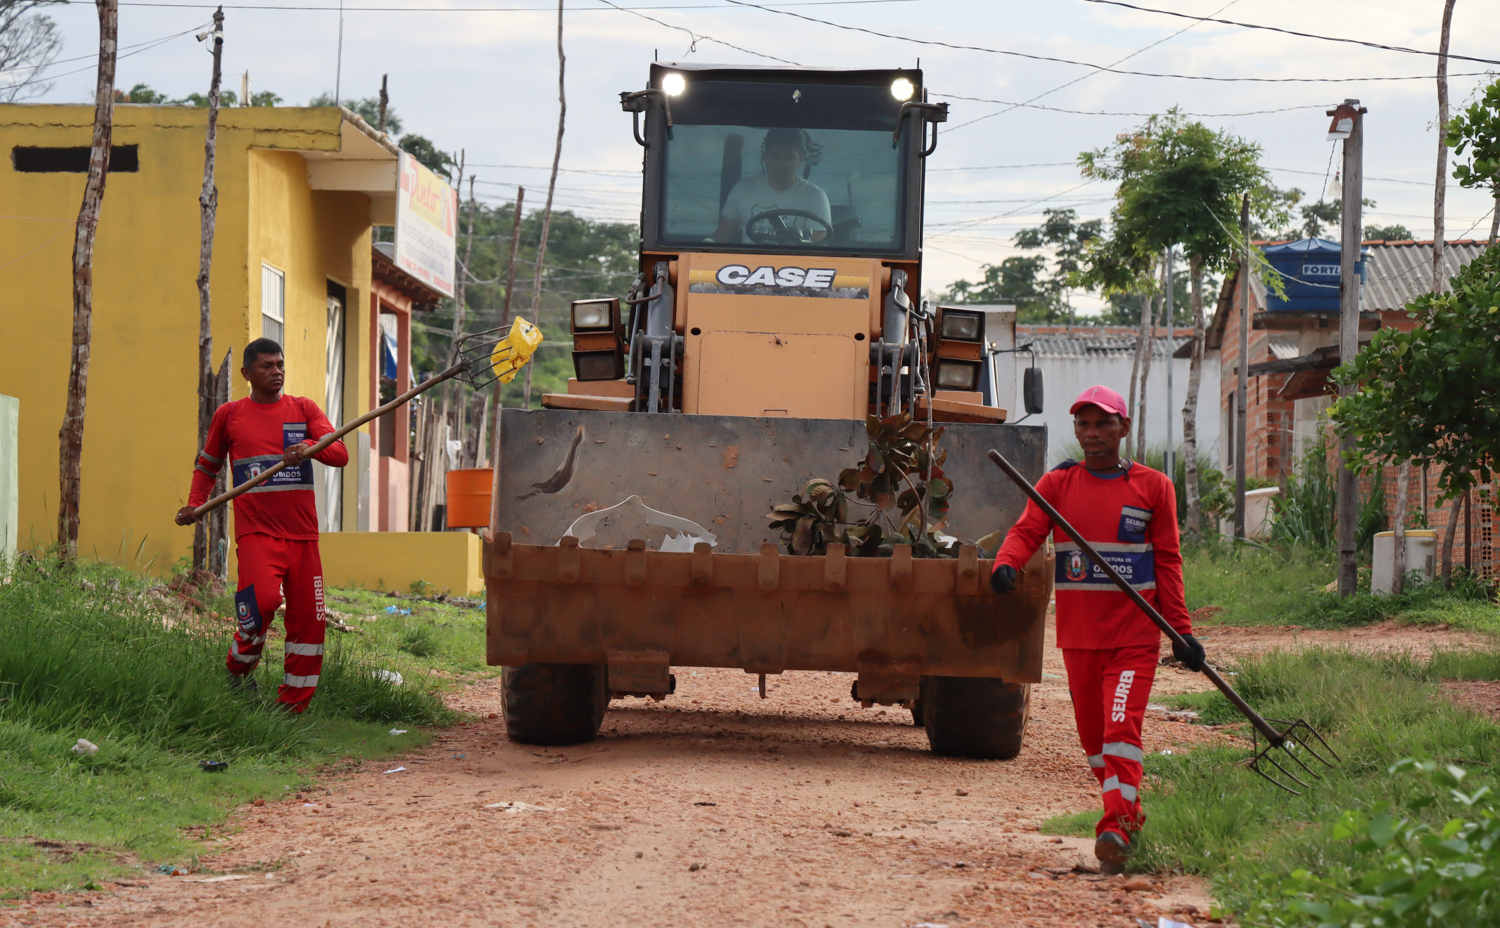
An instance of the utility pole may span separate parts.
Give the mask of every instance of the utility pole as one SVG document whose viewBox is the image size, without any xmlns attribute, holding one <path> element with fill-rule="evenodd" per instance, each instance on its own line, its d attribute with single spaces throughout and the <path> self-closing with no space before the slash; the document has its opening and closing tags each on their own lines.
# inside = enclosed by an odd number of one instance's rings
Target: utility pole
<svg viewBox="0 0 1500 928">
<path fill-rule="evenodd" d="M 1343 139 L 1344 157 L 1343 171 L 1340 306 L 1340 363 L 1351 363 L 1358 351 L 1360 311 L 1360 271 L 1362 236 L 1362 169 L 1363 115 L 1366 111 L 1356 99 L 1346 99 L 1343 105 L 1327 113 L 1335 118 L 1335 128 L 1342 134 L 1344 120 L 1348 120 L 1348 135 Z M 1356 537 L 1358 512 L 1357 477 L 1342 453 L 1339 462 L 1336 505 L 1337 579 L 1339 594 L 1345 597 L 1354 595 L 1357 584 Z M 1340 441 L 1341 452 L 1350 452 L 1355 447 L 1353 434 L 1344 434 Z M 1357 392 L 1357 384 L 1345 383 L 1339 388 L 1340 398 Z"/>
<path fill-rule="evenodd" d="M 1166 319 L 1167 341 L 1166 376 L 1166 448 L 1164 458 L 1164 470 L 1169 480 L 1175 481 L 1175 447 L 1172 427 L 1173 395 L 1173 374 L 1175 347 L 1174 275 L 1173 247 L 1168 247 L 1164 263 L 1165 285 L 1165 297 L 1164 312 Z"/>
<path fill-rule="evenodd" d="M 384 134 L 386 125 L 387 115 L 389 100 L 387 86 L 388 74 L 383 74 L 379 96 L 377 131 Z"/>
<path fill-rule="evenodd" d="M 557 46 L 559 101 L 559 114 L 556 140 L 535 263 L 531 309 L 533 323 L 540 324 L 540 306 L 545 257 L 551 223 L 553 202 L 565 127 L 566 107 L 565 82 L 565 59 L 563 37 L 564 0 L 558 0 Z M 523 408 L 531 409 L 532 366 L 528 364 L 525 372 L 524 385 Z"/>
<path fill-rule="evenodd" d="M 200 322 L 198 345 L 198 448 L 203 448 L 217 405 L 217 383 L 212 361 L 213 346 L 211 320 L 210 275 L 215 228 L 217 197 L 215 178 L 217 120 L 219 115 L 224 13 L 221 5 L 213 16 L 211 81 L 209 91 L 204 170 L 200 198 L 200 263 L 196 282 L 199 296 Z M 194 525 L 193 568 L 195 572 L 209 569 L 209 557 L 217 539 L 210 538 L 212 523 L 204 517 Z M 241 90 L 248 92 L 248 71 Z"/>
<path fill-rule="evenodd" d="M 96 81 L 96 107 L 86 185 L 76 224 L 72 268 L 73 311 L 70 368 L 65 413 L 59 432 L 60 455 L 59 472 L 60 482 L 57 543 L 65 561 L 76 557 L 80 522 L 81 468 L 86 401 L 91 354 L 93 294 L 93 252 L 112 148 L 112 120 L 118 44 L 118 0 L 96 0 L 99 28 L 99 48 Z"/>
<path fill-rule="evenodd" d="M 1246 539 L 1246 506 L 1247 456 L 1245 446 L 1247 435 L 1247 401 L 1249 353 L 1248 342 L 1249 320 L 1249 292 L 1251 284 L 1251 253 L 1248 192 L 1242 198 L 1240 224 L 1244 247 L 1240 276 L 1241 286 L 1238 340 L 1238 371 L 1235 416 L 1233 431 L 1235 447 L 1235 462 L 1234 538 Z"/>
</svg>

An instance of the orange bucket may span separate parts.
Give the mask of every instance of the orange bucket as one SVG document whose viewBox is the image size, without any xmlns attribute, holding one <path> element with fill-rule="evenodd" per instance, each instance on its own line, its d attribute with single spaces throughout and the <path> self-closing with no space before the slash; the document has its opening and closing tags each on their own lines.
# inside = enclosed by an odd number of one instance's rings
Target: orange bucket
<svg viewBox="0 0 1500 928">
<path fill-rule="evenodd" d="M 452 469 L 446 473 L 446 525 L 450 528 L 481 528 L 489 525 L 493 477 L 493 468 Z"/>
</svg>

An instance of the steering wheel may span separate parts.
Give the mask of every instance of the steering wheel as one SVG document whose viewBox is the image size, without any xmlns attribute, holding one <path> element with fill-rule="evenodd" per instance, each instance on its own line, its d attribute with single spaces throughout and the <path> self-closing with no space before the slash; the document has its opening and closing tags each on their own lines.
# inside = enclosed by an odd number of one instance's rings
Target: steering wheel
<svg viewBox="0 0 1500 928">
<path fill-rule="evenodd" d="M 800 218 L 814 221 L 822 227 L 826 235 L 831 235 L 833 230 L 830 222 L 810 211 L 790 208 L 778 208 L 761 212 L 751 217 L 745 224 L 745 235 L 757 244 L 789 246 L 810 243 L 813 230 L 800 229 L 787 222 L 787 218 Z"/>
</svg>

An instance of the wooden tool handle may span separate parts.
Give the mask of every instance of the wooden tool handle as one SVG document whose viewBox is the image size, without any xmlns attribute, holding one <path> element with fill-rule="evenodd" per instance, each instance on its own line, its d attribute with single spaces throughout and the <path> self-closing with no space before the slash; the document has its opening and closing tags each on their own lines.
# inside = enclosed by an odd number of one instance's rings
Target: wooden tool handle
<svg viewBox="0 0 1500 928">
<path fill-rule="evenodd" d="M 398 408 L 422 393 L 468 369 L 469 361 L 461 360 L 457 364 L 436 375 L 385 404 L 364 414 L 315 442 L 304 454 L 304 458 L 310 458 L 366 423 Z M 282 460 L 237 486 L 195 508 L 192 515 L 196 519 L 266 481 L 288 467 Z"/>
</svg>

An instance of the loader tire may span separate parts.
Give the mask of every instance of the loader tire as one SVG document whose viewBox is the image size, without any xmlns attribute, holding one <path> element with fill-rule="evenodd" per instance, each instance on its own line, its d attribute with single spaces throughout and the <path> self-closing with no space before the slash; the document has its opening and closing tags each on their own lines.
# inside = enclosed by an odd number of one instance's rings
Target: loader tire
<svg viewBox="0 0 1500 928">
<path fill-rule="evenodd" d="M 937 755 L 983 759 L 1011 760 L 1020 752 L 1029 716 L 1030 684 L 1011 684 L 997 678 L 942 676 L 922 676 L 920 687 L 920 722 L 926 730 L 931 750 Z"/>
<path fill-rule="evenodd" d="M 551 746 L 585 743 L 593 740 L 598 734 L 608 702 L 606 665 L 550 663 L 530 663 L 518 666 L 502 667 L 502 705 L 507 737 L 520 743 Z"/>
</svg>

